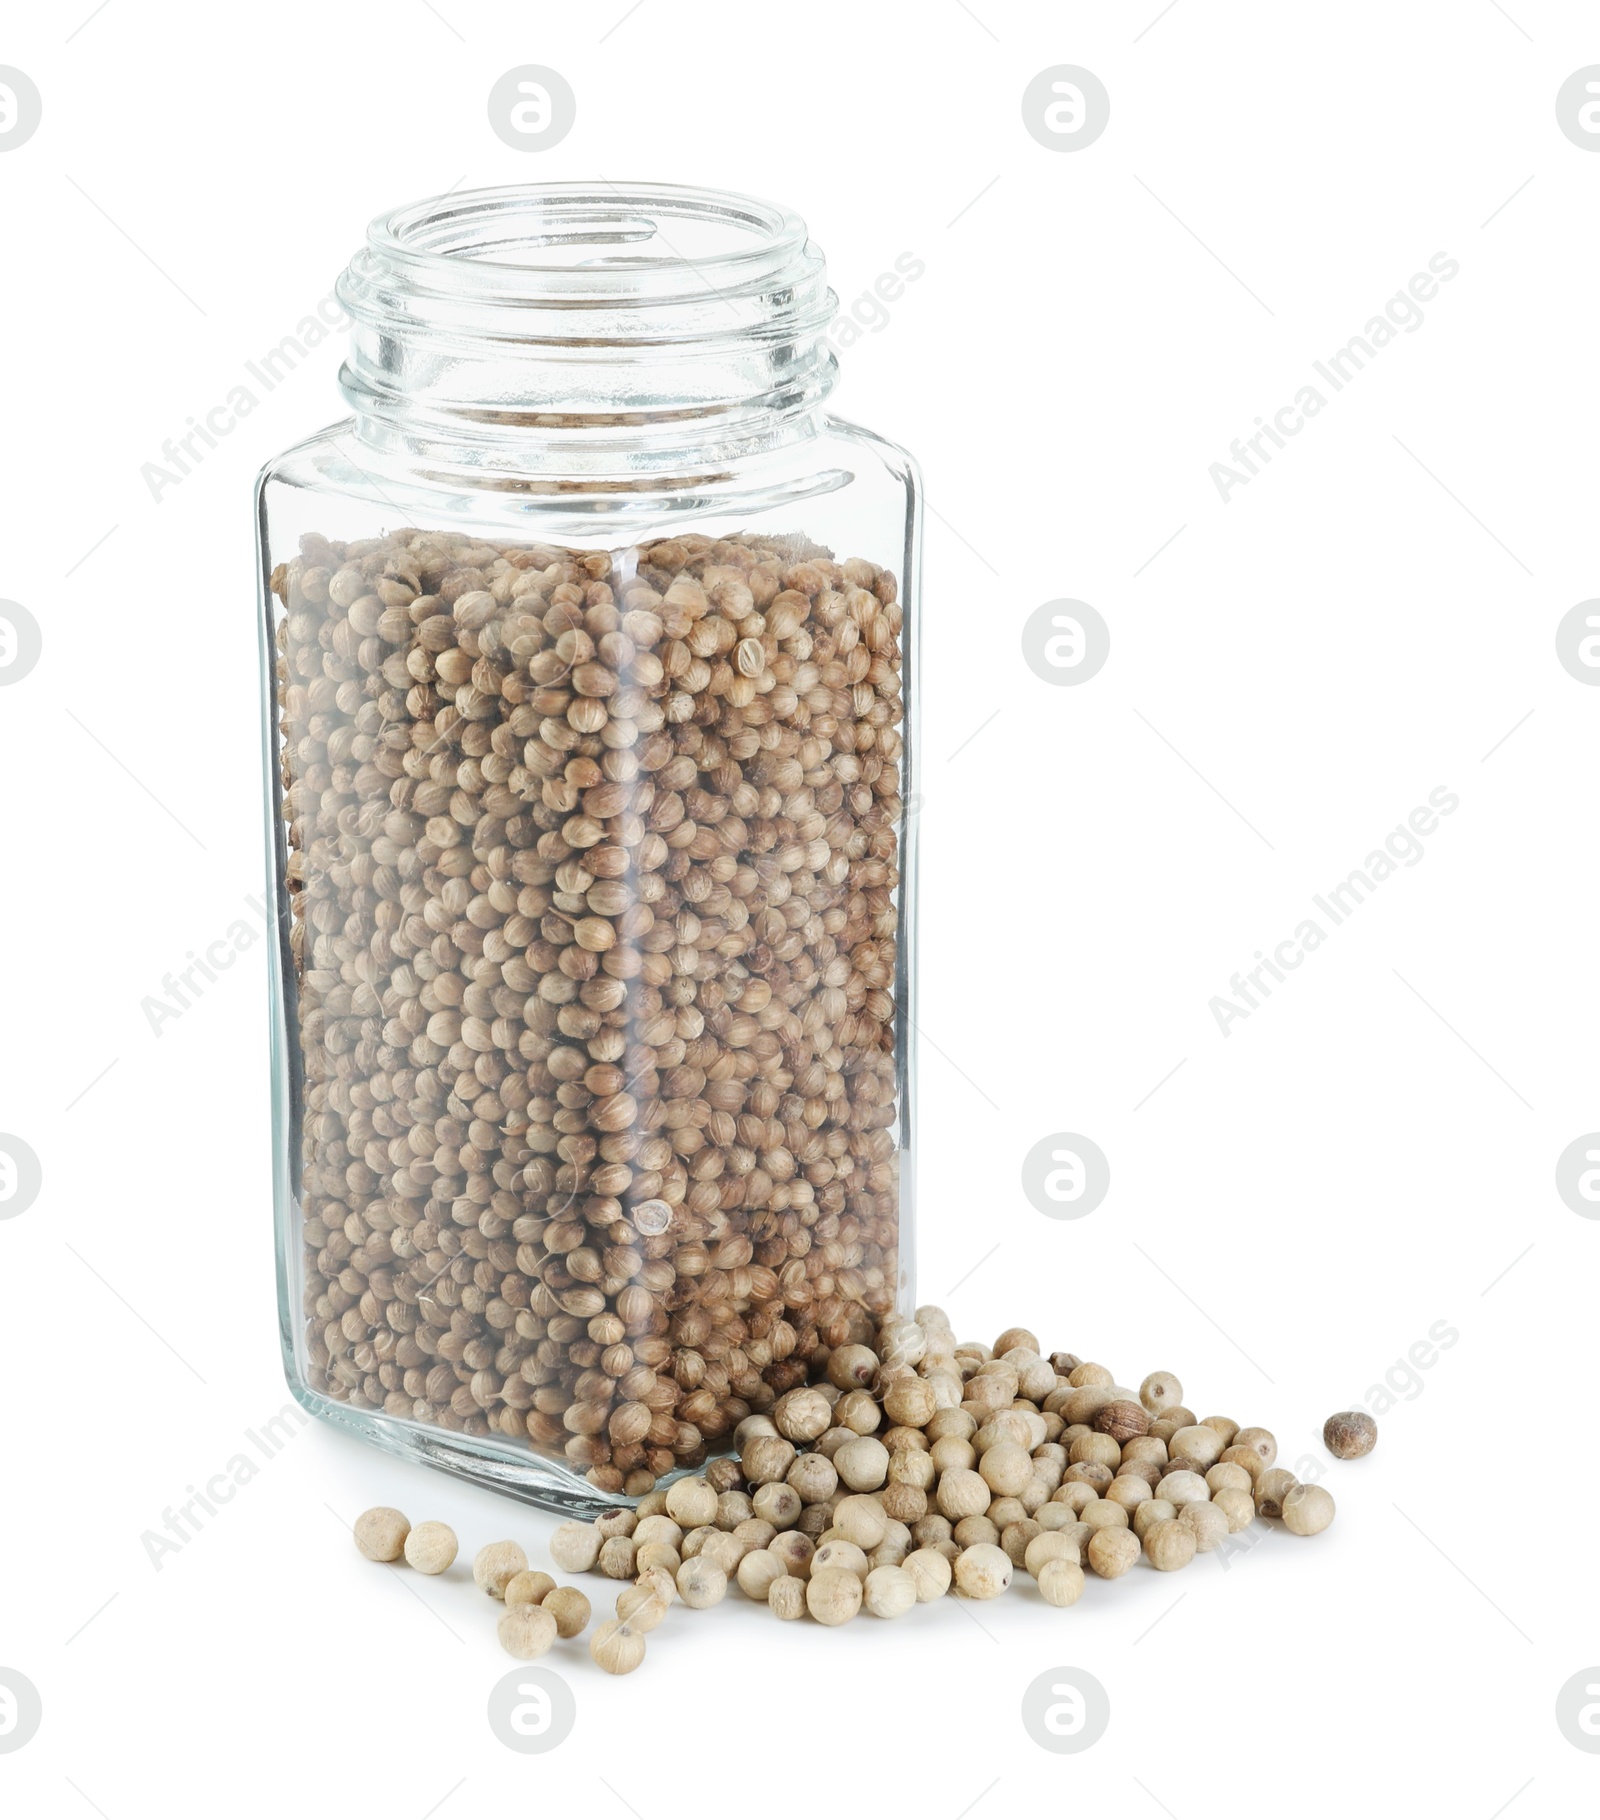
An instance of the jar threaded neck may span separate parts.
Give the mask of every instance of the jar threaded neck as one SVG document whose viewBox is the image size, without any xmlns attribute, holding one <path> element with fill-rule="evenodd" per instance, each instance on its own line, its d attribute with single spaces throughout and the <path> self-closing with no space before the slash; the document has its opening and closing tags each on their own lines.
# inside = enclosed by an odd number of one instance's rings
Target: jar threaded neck
<svg viewBox="0 0 1600 1820">
<path fill-rule="evenodd" d="M 713 464 L 784 439 L 784 425 L 814 410 L 832 389 L 837 367 L 826 334 L 837 308 L 821 256 L 798 216 L 776 205 L 730 193 L 663 184 L 568 183 L 480 190 L 430 199 L 379 217 L 338 285 L 338 297 L 352 320 L 350 353 L 339 377 L 364 442 L 424 453 L 454 469 L 609 474 L 668 469 L 679 471 L 698 453 Z"/>
</svg>

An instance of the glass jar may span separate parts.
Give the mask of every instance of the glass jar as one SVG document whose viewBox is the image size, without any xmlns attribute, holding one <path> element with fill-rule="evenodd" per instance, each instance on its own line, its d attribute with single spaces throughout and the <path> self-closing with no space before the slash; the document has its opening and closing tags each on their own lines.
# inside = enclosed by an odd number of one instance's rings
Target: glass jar
<svg viewBox="0 0 1600 1820">
<path fill-rule="evenodd" d="M 432 199 L 378 219 L 337 290 L 353 329 L 340 384 L 355 414 L 273 461 L 258 484 L 269 841 L 277 910 L 272 1058 L 281 1327 L 290 1386 L 304 1407 L 386 1448 L 564 1512 L 592 1511 L 733 1448 L 736 1424 L 809 1376 L 820 1350 L 871 1337 L 873 1318 L 910 1301 L 910 840 L 907 724 L 918 544 L 918 478 L 904 451 L 822 410 L 836 376 L 824 263 L 796 215 L 743 196 L 666 185 L 501 188 Z"/>
</svg>

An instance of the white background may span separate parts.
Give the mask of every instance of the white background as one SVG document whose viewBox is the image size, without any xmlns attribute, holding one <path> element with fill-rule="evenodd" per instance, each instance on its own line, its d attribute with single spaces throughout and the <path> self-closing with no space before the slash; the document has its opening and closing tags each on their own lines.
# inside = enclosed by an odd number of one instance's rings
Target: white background
<svg viewBox="0 0 1600 1820">
<path fill-rule="evenodd" d="M 942 1820 L 1087 1806 L 1138 1820 L 1254 1811 L 1570 1815 L 1593 1806 L 1599 1766 L 1558 1732 L 1557 1689 L 1595 1661 L 1592 1281 L 1599 1231 L 1556 1195 L 1556 1156 L 1595 1125 L 1595 692 L 1557 664 L 1555 625 L 1595 583 L 1596 157 L 1557 130 L 1557 87 L 1600 56 L 1600 22 L 1580 0 L 1189 0 L 1030 6 L 1004 0 L 528 8 L 486 0 L 285 0 L 248 14 L 199 2 L 13 9 L 0 48 L 42 91 L 43 127 L 0 163 L 5 239 L 1 590 L 43 624 L 43 661 L 0 697 L 6 983 L 0 1124 L 39 1152 L 44 1192 L 0 1231 L 5 1399 L 0 1660 L 40 1688 L 43 1728 L 0 1764 L 0 1808 L 19 1817 L 241 1813 L 704 1812 L 707 1803 L 896 1805 Z M 434 1583 L 361 1562 L 339 1523 L 379 1501 L 541 1553 L 552 1520 L 309 1426 L 158 1573 L 140 1540 L 284 1404 L 272 1293 L 262 947 L 155 1037 L 140 1001 L 241 915 L 260 881 L 250 483 L 261 462 L 341 412 L 332 339 L 159 504 L 139 472 L 322 299 L 376 211 L 453 186 L 600 175 L 742 187 L 803 212 L 848 306 L 907 250 L 928 270 L 846 356 L 836 406 L 915 451 L 926 474 L 920 1288 L 975 1339 L 1018 1321 L 1133 1381 L 1177 1370 L 1196 1409 L 1273 1427 L 1290 1466 L 1439 1321 L 1460 1339 L 1410 1379 L 1369 1462 L 1328 1468 L 1340 1519 L 1324 1537 L 1090 1587 L 1065 1614 L 1024 1593 L 831 1631 L 779 1623 L 743 1600 L 670 1618 L 632 1679 L 606 1681 L 576 1645 L 545 1658 L 574 1688 L 578 1727 L 551 1757 L 519 1759 L 489 1734 L 483 1705 L 509 1664 L 465 1567 Z M 1207 1004 L 1442 784 L 1461 807 L 1272 998 L 1222 1036 Z M 1222 503 L 1207 471 L 1442 251 L 1461 272 L 1260 476 Z M 1050 1222 L 1021 1193 L 1023 1154 L 1060 1130 L 1090 1134 L 1111 1158 L 1111 1194 L 1087 1219 Z M 1020 655 L 1027 614 L 1062 595 L 1092 602 L 1112 627 L 1110 663 L 1081 688 L 1040 682 Z M 492 136 L 484 97 L 510 65 L 554 65 L 578 94 L 571 137 L 531 156 Z M 1081 1756 L 1051 1757 L 1021 1727 L 1022 1690 L 1053 1667 L 1087 1669 L 1110 1693 L 1110 1730 Z M 1063 156 L 1023 130 L 1022 89 L 1055 63 L 1090 67 L 1112 95 L 1098 144 Z"/>
</svg>

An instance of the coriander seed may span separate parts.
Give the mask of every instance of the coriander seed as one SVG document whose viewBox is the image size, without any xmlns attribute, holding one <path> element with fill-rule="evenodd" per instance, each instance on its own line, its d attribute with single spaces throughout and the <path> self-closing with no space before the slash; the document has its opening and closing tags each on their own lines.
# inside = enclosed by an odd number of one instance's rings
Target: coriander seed
<svg viewBox="0 0 1600 1820">
<path fill-rule="evenodd" d="M 833 1527 L 840 1537 L 864 1550 L 876 1548 L 884 1539 L 890 1520 L 885 1508 L 877 1499 L 864 1495 L 852 1495 L 840 1499 L 833 1509 Z"/>
<path fill-rule="evenodd" d="M 555 1619 L 559 1638 L 569 1640 L 580 1635 L 588 1625 L 591 1613 L 591 1604 L 586 1595 L 576 1587 L 558 1586 L 543 1599 L 540 1608 Z"/>
<path fill-rule="evenodd" d="M 997 1597 L 1009 1586 L 1013 1571 L 1012 1561 L 1004 1551 L 995 1544 L 979 1543 L 963 1549 L 953 1564 L 953 1575 L 956 1589 L 962 1596 L 976 1600 L 985 1600 Z"/>
<path fill-rule="evenodd" d="M 978 1458 L 977 1472 L 996 1496 L 1015 1496 L 1027 1486 L 1033 1476 L 1033 1463 L 1026 1449 L 1014 1441 L 1001 1440 L 988 1447 Z"/>
<path fill-rule="evenodd" d="M 1024 1555 L 1023 1566 L 1030 1575 L 1037 1580 L 1044 1565 L 1051 1560 L 1067 1560 L 1077 1564 L 1080 1558 L 1077 1542 L 1057 1531 L 1042 1531 L 1028 1542 Z"/>
<path fill-rule="evenodd" d="M 590 1644 L 590 1656 L 605 1673 L 616 1675 L 631 1673 L 643 1662 L 645 1655 L 645 1638 L 631 1620 L 613 1619 L 604 1623 L 595 1631 Z"/>
<path fill-rule="evenodd" d="M 664 1606 L 669 1608 L 678 1600 L 674 1574 L 661 1567 L 653 1567 L 641 1571 L 636 1581 L 636 1585 L 661 1601 Z"/>
<path fill-rule="evenodd" d="M 781 1434 L 752 1434 L 739 1455 L 739 1464 L 753 1491 L 762 1485 L 774 1485 L 799 1463 L 795 1458 L 794 1441 L 786 1441 Z M 819 1454 L 806 1454 L 806 1460 L 821 1460 L 821 1465 L 829 1465 Z"/>
<path fill-rule="evenodd" d="M 1235 1443 L 1224 1449 L 1218 1463 L 1237 1465 L 1250 1476 L 1252 1487 L 1267 1468 L 1267 1464 L 1253 1447 Z"/>
<path fill-rule="evenodd" d="M 558 1638 L 558 1627 L 556 1617 L 534 1604 L 523 1604 L 507 1608 L 498 1621 L 497 1634 L 502 1647 L 511 1655 L 522 1660 L 534 1660 L 548 1652 Z"/>
<path fill-rule="evenodd" d="M 1045 1562 L 1037 1578 L 1038 1589 L 1045 1602 L 1053 1607 L 1064 1608 L 1074 1605 L 1081 1596 L 1086 1581 L 1081 1565 L 1065 1559 L 1056 1559 Z"/>
<path fill-rule="evenodd" d="M 1120 1444 L 1148 1433 L 1151 1417 L 1141 1403 L 1130 1399 L 1119 1398 L 1102 1405 L 1095 1411 L 1091 1419 L 1091 1426 Z"/>
<path fill-rule="evenodd" d="M 801 1500 L 792 1488 L 782 1483 L 773 1482 L 761 1485 L 754 1494 L 752 1501 L 755 1514 L 778 1530 L 790 1529 L 799 1521 L 802 1510 Z"/>
<path fill-rule="evenodd" d="M 1257 1427 L 1240 1429 L 1234 1436 L 1230 1445 L 1247 1446 L 1257 1455 L 1265 1466 L 1272 1467 L 1277 1455 L 1277 1442 L 1270 1430 Z"/>
<path fill-rule="evenodd" d="M 842 1483 L 857 1492 L 871 1492 L 883 1486 L 887 1478 L 890 1458 L 888 1450 L 875 1436 L 865 1435 L 853 1438 L 834 1454 L 832 1462 Z"/>
<path fill-rule="evenodd" d="M 680 1549 L 684 1541 L 684 1530 L 675 1520 L 663 1513 L 646 1517 L 639 1522 L 631 1536 L 637 1548 L 653 1543 L 663 1543 L 676 1550 Z"/>
<path fill-rule="evenodd" d="M 1250 1490 L 1227 1486 L 1213 1494 L 1212 1505 L 1223 1513 L 1230 1533 L 1236 1533 L 1248 1527 L 1254 1521 L 1257 1514 L 1253 1496 Z"/>
<path fill-rule="evenodd" d="M 1168 1443 L 1170 1454 L 1196 1462 L 1202 1472 L 1218 1461 L 1226 1443 L 1218 1431 L 1203 1424 L 1195 1424 L 1181 1429 L 1171 1436 Z"/>
<path fill-rule="evenodd" d="M 918 1603 L 928 1603 L 944 1595 L 951 1583 L 952 1571 L 950 1559 L 931 1547 L 920 1547 L 907 1555 L 903 1563 L 903 1569 L 912 1580 Z"/>
<path fill-rule="evenodd" d="M 1283 1500 L 1298 1482 L 1294 1475 L 1286 1469 L 1273 1467 L 1265 1471 L 1257 1481 L 1254 1488 L 1257 1511 L 1262 1517 L 1281 1518 Z"/>
<path fill-rule="evenodd" d="M 1324 1425 L 1323 1438 L 1327 1450 L 1340 1460 L 1351 1460 L 1364 1457 L 1372 1451 L 1377 1441 L 1377 1424 L 1369 1414 L 1361 1410 L 1351 1410 L 1330 1416 Z"/>
<path fill-rule="evenodd" d="M 838 1570 L 854 1573 L 858 1579 L 864 1580 L 870 1570 L 870 1564 L 865 1551 L 855 1544 L 836 1536 L 821 1542 L 811 1559 L 811 1573 L 813 1577 L 819 1572 Z"/>
<path fill-rule="evenodd" d="M 800 1618 L 805 1614 L 808 1602 L 806 1582 L 791 1575 L 783 1575 L 773 1581 L 768 1588 L 767 1601 L 769 1607 L 781 1620 L 792 1621 Z"/>
<path fill-rule="evenodd" d="M 1249 1495 L 1252 1491 L 1254 1482 L 1246 1470 L 1235 1463 L 1219 1461 L 1208 1470 L 1205 1476 L 1206 1483 L 1214 1498 L 1223 1489 L 1237 1489 Z"/>
<path fill-rule="evenodd" d="M 977 1471 L 953 1467 L 940 1475 L 935 1494 L 935 1501 L 940 1512 L 953 1522 L 981 1515 L 986 1511 L 991 1500 L 990 1487 Z"/>
<path fill-rule="evenodd" d="M 1315 1535 L 1326 1529 L 1334 1519 L 1335 1505 L 1332 1496 L 1319 1485 L 1299 1483 L 1284 1492 L 1281 1499 L 1281 1514 L 1285 1526 L 1290 1532 L 1299 1536 Z"/>
<path fill-rule="evenodd" d="M 431 1576 L 443 1573 L 454 1563 L 458 1552 L 458 1541 L 452 1529 L 441 1521 L 427 1521 L 410 1530 L 405 1541 L 404 1556 L 408 1564 L 418 1572 Z"/>
<path fill-rule="evenodd" d="M 768 1549 L 754 1549 L 743 1557 L 736 1571 L 737 1582 L 746 1596 L 759 1602 L 766 1602 L 770 1588 L 774 1581 L 785 1576 L 786 1567 L 777 1555 Z"/>
<path fill-rule="evenodd" d="M 703 1554 L 683 1563 L 676 1576 L 676 1584 L 681 1602 L 690 1609 L 706 1609 L 721 1602 L 726 1592 L 727 1576 L 723 1569 Z"/>
<path fill-rule="evenodd" d="M 917 1601 L 917 1582 L 902 1566 L 886 1565 L 876 1567 L 867 1575 L 863 1589 L 863 1605 L 872 1616 L 889 1619 L 903 1616 Z"/>
<path fill-rule="evenodd" d="M 524 1570 L 516 1574 L 506 1583 L 501 1596 L 508 1607 L 527 1605 L 537 1606 L 543 1604 L 547 1596 L 556 1589 L 556 1581 L 549 1575 L 537 1570 Z"/>
<path fill-rule="evenodd" d="M 1170 1501 L 1155 1497 L 1137 1507 L 1131 1517 L 1131 1527 L 1142 1543 L 1152 1525 L 1177 1517 L 1179 1507 Z M 1250 1514 L 1254 1517 L 1254 1506 L 1252 1501 Z"/>
<path fill-rule="evenodd" d="M 804 1578 L 808 1575 L 811 1562 L 815 1552 L 815 1545 L 812 1539 L 791 1530 L 777 1533 L 769 1545 L 769 1549 L 784 1565 L 788 1575 Z"/>
<path fill-rule="evenodd" d="M 1146 1411 L 1155 1416 L 1180 1403 L 1183 1395 L 1182 1385 L 1174 1374 L 1163 1372 L 1155 1372 L 1146 1377 L 1140 1387 L 1139 1400 Z"/>
<path fill-rule="evenodd" d="M 665 1618 L 669 1608 L 667 1600 L 653 1587 L 635 1585 L 624 1589 L 615 1602 L 616 1617 L 629 1623 L 641 1636 L 658 1627 Z"/>
<path fill-rule="evenodd" d="M 1182 1469 L 1166 1473 L 1155 1487 L 1155 1496 L 1179 1506 L 1192 1502 L 1204 1502 L 1209 1500 L 1210 1490 L 1204 1478 L 1196 1471 Z"/>
<path fill-rule="evenodd" d="M 1144 1477 L 1130 1474 L 1119 1474 L 1106 1490 L 1106 1500 L 1119 1504 L 1131 1516 L 1138 1505 L 1152 1498 L 1154 1489 Z"/>
<path fill-rule="evenodd" d="M 1195 1537 L 1196 1553 L 1210 1553 L 1230 1530 L 1228 1515 L 1212 1502 L 1188 1502 L 1179 1511 L 1177 1520 L 1190 1530 Z"/>
<path fill-rule="evenodd" d="M 822 1503 L 835 1495 L 839 1482 L 836 1464 L 813 1452 L 796 1458 L 788 1470 L 785 1482 L 794 1491 L 804 1504 Z"/>
<path fill-rule="evenodd" d="M 550 1537 L 549 1550 L 552 1561 L 565 1572 L 587 1572 L 595 1567 L 603 1541 L 593 1523 L 570 1520 L 559 1525 Z"/>
<path fill-rule="evenodd" d="M 1147 1529 L 1143 1539 L 1144 1550 L 1152 1566 L 1163 1572 L 1176 1571 L 1188 1565 L 1196 1553 L 1195 1532 L 1176 1518 L 1154 1523 Z"/>
<path fill-rule="evenodd" d="M 495 1599 L 502 1599 L 510 1581 L 528 1568 L 527 1556 L 521 1545 L 513 1541 L 490 1543 L 478 1551 L 473 1564 L 474 1580 L 479 1589 Z"/>
<path fill-rule="evenodd" d="M 854 1617 L 861 1607 L 863 1595 L 862 1577 L 843 1567 L 821 1567 L 814 1569 L 805 1587 L 805 1604 L 812 1617 L 824 1625 L 833 1626 L 842 1624 Z"/>
<path fill-rule="evenodd" d="M 666 1509 L 669 1516 L 687 1529 L 714 1523 L 717 1515 L 717 1494 L 703 1478 L 692 1477 L 679 1480 L 668 1487 Z"/>
<path fill-rule="evenodd" d="M 1108 1579 L 1120 1577 L 1138 1560 L 1141 1552 L 1141 1542 L 1130 1530 L 1110 1527 L 1097 1530 L 1091 1537 L 1087 1552 L 1088 1565 L 1101 1577 Z"/>
<path fill-rule="evenodd" d="M 408 1519 L 399 1511 L 389 1507 L 375 1507 L 364 1512 L 355 1522 L 353 1533 L 358 1550 L 368 1559 L 377 1562 L 393 1562 L 400 1558 L 410 1531 Z"/>
<path fill-rule="evenodd" d="M 1086 1524 L 1093 1531 L 1108 1527 L 1117 1528 L 1128 1528 L 1130 1519 L 1128 1510 L 1121 1504 L 1109 1499 L 1097 1499 L 1085 1507 L 1080 1514 L 1080 1521 Z"/>
</svg>

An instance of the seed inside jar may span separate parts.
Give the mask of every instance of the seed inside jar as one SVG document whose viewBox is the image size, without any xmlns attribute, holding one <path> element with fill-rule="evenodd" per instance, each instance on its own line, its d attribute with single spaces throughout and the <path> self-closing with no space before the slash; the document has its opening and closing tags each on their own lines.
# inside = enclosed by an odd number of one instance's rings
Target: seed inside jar
<svg viewBox="0 0 1600 1820">
<path fill-rule="evenodd" d="M 335 1402 L 559 1456 L 603 1492 L 639 1496 L 659 1477 L 722 1450 L 736 1423 L 806 1381 L 813 1353 L 872 1340 L 898 1288 L 897 977 L 902 796 L 902 611 L 891 572 L 787 539 L 678 537 L 619 552 L 489 544 L 453 532 L 409 530 L 348 544 L 311 534 L 274 574 L 297 1078 L 306 1376 Z"/>
</svg>

